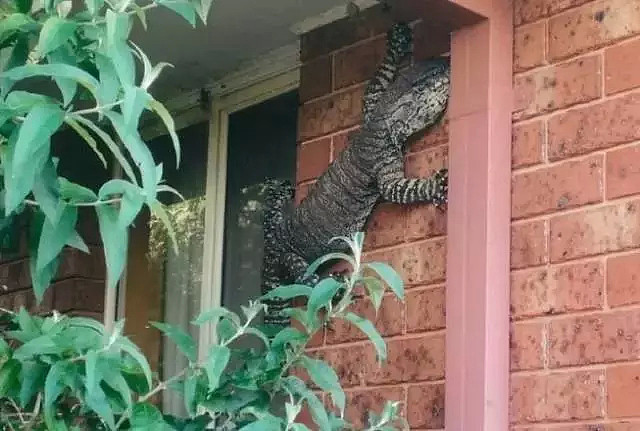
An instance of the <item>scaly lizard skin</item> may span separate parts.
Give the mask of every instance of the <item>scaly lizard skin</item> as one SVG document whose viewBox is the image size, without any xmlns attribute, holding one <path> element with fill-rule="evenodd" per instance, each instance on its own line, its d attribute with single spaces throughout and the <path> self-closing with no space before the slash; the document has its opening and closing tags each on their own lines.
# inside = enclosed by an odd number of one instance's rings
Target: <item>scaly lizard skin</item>
<svg viewBox="0 0 640 431">
<path fill-rule="evenodd" d="M 309 263 L 334 249 L 329 243 L 332 238 L 351 235 L 363 229 L 375 206 L 382 201 L 404 204 L 423 202 L 441 206 L 447 203 L 448 179 L 447 170 L 438 171 L 428 178 L 407 178 L 404 173 L 404 156 L 408 138 L 436 124 L 443 115 L 447 105 L 450 87 L 450 69 L 448 59 L 440 58 L 414 64 L 405 70 L 399 71 L 402 60 L 411 54 L 411 30 L 406 24 L 397 24 L 389 31 L 386 57 L 368 87 L 364 97 L 364 120 L 361 129 L 352 135 L 347 147 L 316 182 L 305 199 L 292 211 L 287 210 L 293 195 L 292 185 L 272 179 L 266 182 L 265 245 L 263 268 L 263 293 L 287 282 L 315 284 L 318 276 L 303 278 Z M 286 323 L 286 318 L 277 313 L 287 304 L 281 301 L 270 301 L 268 323 Z"/>
</svg>

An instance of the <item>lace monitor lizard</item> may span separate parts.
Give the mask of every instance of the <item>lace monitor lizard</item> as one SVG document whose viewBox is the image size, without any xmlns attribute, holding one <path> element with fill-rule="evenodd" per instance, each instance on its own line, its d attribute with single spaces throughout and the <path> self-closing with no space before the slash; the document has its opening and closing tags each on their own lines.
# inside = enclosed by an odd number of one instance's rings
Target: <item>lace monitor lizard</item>
<svg viewBox="0 0 640 431">
<path fill-rule="evenodd" d="M 404 172 L 404 155 L 409 137 L 434 125 L 441 119 L 447 106 L 450 84 L 450 70 L 448 58 L 438 58 L 414 64 L 400 71 L 402 61 L 411 54 L 411 28 L 405 24 L 396 24 L 388 33 L 386 57 L 366 90 L 363 102 L 364 120 L 361 128 L 350 136 L 349 144 L 312 187 L 308 195 L 296 208 L 292 208 L 293 186 L 282 181 L 272 180 L 265 182 L 265 192 L 263 280 L 262 288 L 265 293 L 284 283 L 297 282 L 312 285 L 317 282 L 317 276 L 304 280 L 304 274 L 310 262 L 334 249 L 329 243 L 333 237 L 349 236 L 363 229 L 376 204 L 381 201 L 403 204 L 423 202 L 441 206 L 447 202 L 448 179 L 447 170 L 438 171 L 428 178 L 406 178 Z M 270 301 L 265 323 L 279 324 L 289 321 L 278 312 L 287 302 Z"/>
</svg>

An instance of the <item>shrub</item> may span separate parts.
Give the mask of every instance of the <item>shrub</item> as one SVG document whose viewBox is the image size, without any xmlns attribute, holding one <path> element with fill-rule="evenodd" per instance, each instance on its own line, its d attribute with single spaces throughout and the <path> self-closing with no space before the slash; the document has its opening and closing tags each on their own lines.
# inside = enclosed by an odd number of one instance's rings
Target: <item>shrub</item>
<svg viewBox="0 0 640 431">
<path fill-rule="evenodd" d="M 403 296 L 402 282 L 391 268 L 381 263 L 361 263 L 362 234 L 346 240 L 353 254 L 332 254 L 311 265 L 312 272 L 327 260 L 342 259 L 352 265 L 352 273 L 343 280 L 324 278 L 314 289 L 301 285 L 279 287 L 268 296 L 306 297 L 306 307 L 285 309 L 291 318 L 299 322 L 300 330 L 289 326 L 270 336 L 253 322 L 266 306 L 259 300 L 248 304 L 241 317 L 223 308 L 205 311 L 193 323 L 215 333 L 217 340 L 204 358 L 198 358 L 196 341 L 182 329 L 158 322 L 152 324 L 172 340 L 189 360 L 189 367 L 161 382 L 154 376 L 141 350 L 122 334 L 123 321 L 110 330 L 95 320 L 56 313 L 44 316 L 31 315 L 25 310 L 4 312 L 0 344 L 0 422 L 4 430 L 75 430 L 79 429 L 200 430 L 213 425 L 218 429 L 269 430 L 306 430 L 306 426 L 296 422 L 302 408 L 308 408 L 320 430 L 350 428 L 343 418 L 346 400 L 336 373 L 325 363 L 304 353 L 310 338 L 333 319 L 345 319 L 362 330 L 371 340 L 381 361 L 386 357 L 385 344 L 371 322 L 349 311 L 356 290 L 364 289 L 377 310 L 387 283 L 399 298 Z M 172 231 L 165 208 L 158 199 L 158 193 L 177 192 L 163 182 L 163 166 L 156 164 L 138 129 L 143 113 L 154 113 L 164 122 L 174 145 L 178 163 L 181 151 L 170 113 L 148 91 L 167 63 L 152 65 L 143 51 L 128 40 L 134 18 L 146 25 L 146 10 L 157 7 L 169 8 L 194 25 L 198 16 L 204 22 L 212 0 L 153 0 L 140 6 L 133 0 L 85 0 L 82 5 L 70 0 L 10 0 L 0 4 L 0 158 L 2 182 L 0 193 L 0 242 L 16 233 L 15 219 L 23 214 L 30 217 L 30 272 L 35 296 L 40 301 L 58 268 L 59 257 L 65 246 L 90 251 L 76 229 L 79 207 L 93 208 L 97 216 L 105 254 L 108 289 L 117 285 L 125 265 L 129 227 L 144 205 L 165 224 L 171 238 Z M 51 155 L 51 138 L 63 128 L 75 131 L 103 164 L 119 163 L 125 178 L 109 180 L 96 191 L 57 174 L 58 160 Z M 164 415 L 154 406 L 155 397 L 165 390 L 181 392 L 189 417 L 179 418 Z M 397 417 L 398 404 L 389 402 L 380 415 L 372 415 L 369 430 L 386 430 L 404 423 Z M 327 393 L 334 409 L 328 409 L 307 384 L 290 370 L 303 368 L 316 388 Z M 254 337 L 263 344 L 258 348 L 240 348 L 235 343 L 241 337 Z"/>
</svg>

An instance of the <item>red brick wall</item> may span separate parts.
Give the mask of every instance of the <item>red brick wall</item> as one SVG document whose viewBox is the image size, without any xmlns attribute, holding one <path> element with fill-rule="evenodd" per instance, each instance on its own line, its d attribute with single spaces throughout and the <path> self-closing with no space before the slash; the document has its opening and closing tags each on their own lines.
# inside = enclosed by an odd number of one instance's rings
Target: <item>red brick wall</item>
<svg viewBox="0 0 640 431">
<path fill-rule="evenodd" d="M 31 287 L 28 252 L 26 242 L 28 231 L 28 223 L 22 223 L 20 246 L 16 253 L 0 256 L 0 307 L 4 309 L 16 310 L 23 306 L 31 312 L 46 312 L 54 309 L 61 312 L 92 317 L 101 320 L 104 307 L 105 269 L 103 253 L 97 227 L 91 214 L 81 210 L 78 228 L 81 235 L 89 247 L 92 254 L 87 254 L 67 247 L 62 254 L 59 270 L 42 303 L 37 307 Z"/>
<path fill-rule="evenodd" d="M 512 278 L 511 397 L 510 418 L 515 430 L 539 431 L 640 430 L 640 237 L 640 14 L 640 0 L 515 0 L 514 83 L 512 213 Z"/>
<path fill-rule="evenodd" d="M 366 420 L 365 412 L 371 408 L 378 409 L 385 398 L 403 401 L 409 422 L 414 429 L 444 429 L 444 382 L 446 213 L 424 205 L 405 207 L 385 203 L 376 212 L 368 226 L 366 240 L 367 258 L 388 262 L 401 274 L 407 285 L 407 298 L 404 304 L 387 295 L 377 318 L 370 306 L 362 302 L 356 307 L 370 316 L 387 340 L 389 351 L 389 362 L 381 368 L 376 364 L 375 356 L 357 329 L 339 323 L 317 340 L 312 350 L 335 366 L 348 394 L 347 416 L 358 424 Z M 302 41 L 301 98 L 297 179 L 299 200 L 305 195 L 314 181 L 345 146 L 349 134 L 357 129 L 361 120 L 362 98 L 367 80 L 371 77 L 385 53 L 385 33 L 390 25 L 390 19 L 375 8 L 358 17 L 337 22 L 304 35 Z M 448 133 L 446 121 L 414 143 L 406 159 L 406 174 L 425 177 L 447 164 Z M 448 51 L 448 36 L 443 33 L 431 33 L 421 23 L 415 28 L 416 58 Z"/>
</svg>

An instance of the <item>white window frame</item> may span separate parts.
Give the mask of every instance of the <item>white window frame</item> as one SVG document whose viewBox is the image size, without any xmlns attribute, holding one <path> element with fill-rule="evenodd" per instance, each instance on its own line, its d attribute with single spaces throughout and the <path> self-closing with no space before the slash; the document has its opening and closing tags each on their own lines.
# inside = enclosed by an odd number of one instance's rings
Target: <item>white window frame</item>
<svg viewBox="0 0 640 431">
<path fill-rule="evenodd" d="M 209 147 L 206 192 L 207 198 L 203 262 L 202 288 L 200 301 L 202 311 L 221 306 L 222 294 L 223 258 L 223 243 L 225 216 L 229 118 L 231 114 L 268 100 L 298 88 L 299 84 L 299 70 L 297 67 L 258 83 L 246 87 L 214 99 L 212 103 L 212 117 L 210 123 Z M 200 331 L 200 354 L 203 358 L 209 347 L 215 342 L 214 331 L 209 328 Z"/>
<path fill-rule="evenodd" d="M 173 114 L 177 130 L 209 120 L 208 154 L 206 188 L 205 228 L 202 282 L 200 302 L 200 310 L 207 310 L 221 305 L 222 293 L 223 238 L 226 195 L 226 178 L 229 116 L 234 113 L 299 88 L 300 78 L 299 44 L 297 43 L 273 51 L 208 86 L 204 89 L 211 97 L 209 113 L 202 109 L 201 90 L 191 92 L 165 103 L 167 107 Z M 126 269 L 117 289 L 105 289 L 105 326 L 111 327 L 116 319 L 122 319 L 125 314 L 125 302 L 127 284 Z M 210 347 L 215 341 L 213 327 L 204 327 L 200 329 L 199 342 L 199 357 L 203 358 Z M 164 127 L 161 123 L 154 122 L 143 128 L 141 134 L 147 140 L 166 134 Z"/>
</svg>

